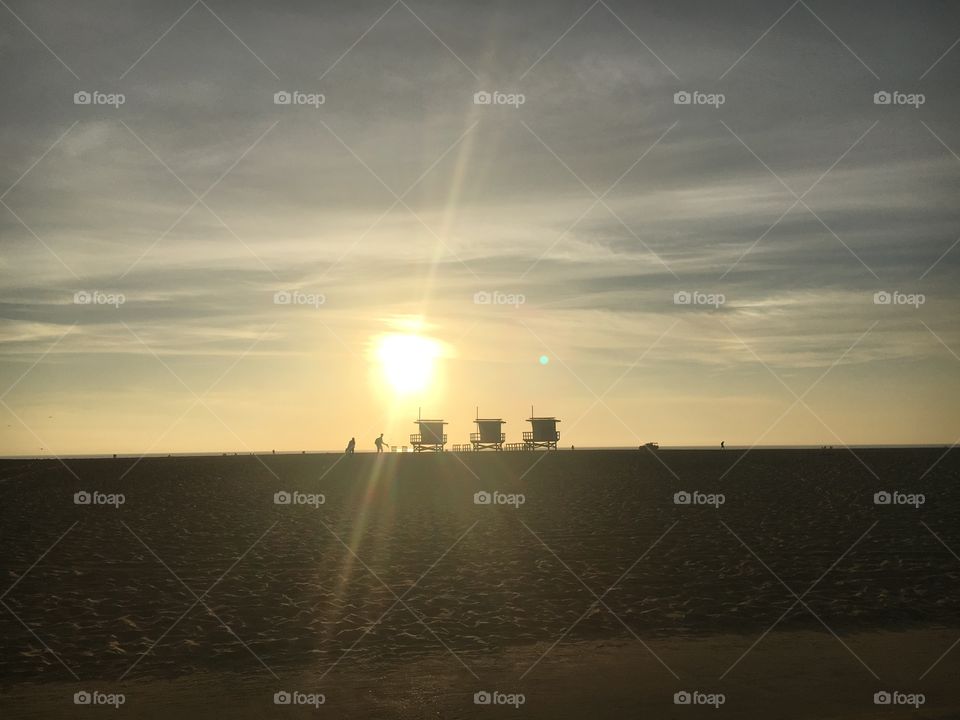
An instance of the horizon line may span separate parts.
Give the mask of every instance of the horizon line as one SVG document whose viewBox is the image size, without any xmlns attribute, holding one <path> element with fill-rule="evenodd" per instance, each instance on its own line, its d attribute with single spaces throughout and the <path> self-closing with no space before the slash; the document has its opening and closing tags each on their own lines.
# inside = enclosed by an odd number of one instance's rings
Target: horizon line
<svg viewBox="0 0 960 720">
<path fill-rule="evenodd" d="M 0 460 L 29 460 L 114 459 L 182 457 L 241 457 L 264 456 L 344 455 L 342 450 L 311 449 L 306 450 L 207 451 L 156 453 L 96 453 L 33 455 L 0 455 Z M 728 445 L 723 449 L 718 445 L 661 445 L 655 450 L 688 450 L 725 452 L 730 451 L 774 450 L 913 449 L 954 449 L 959 443 L 878 443 L 815 445 L 808 444 Z M 637 451 L 648 449 L 644 446 L 580 446 L 559 447 L 555 451 L 573 452 L 580 451 Z M 400 450 L 378 453 L 374 450 L 364 450 L 354 453 L 360 455 L 428 455 L 441 453 L 426 452 L 416 453 L 411 450 L 405 452 Z M 534 450 L 484 451 L 466 450 L 461 454 L 495 454 L 499 453 L 514 454 L 525 452 L 539 452 Z M 454 450 L 445 450 L 441 452 L 454 454 Z"/>
</svg>

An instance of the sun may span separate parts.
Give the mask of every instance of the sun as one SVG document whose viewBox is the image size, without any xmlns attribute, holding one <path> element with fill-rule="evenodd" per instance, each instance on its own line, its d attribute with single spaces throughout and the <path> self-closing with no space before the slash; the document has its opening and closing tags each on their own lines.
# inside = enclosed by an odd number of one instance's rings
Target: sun
<svg viewBox="0 0 960 720">
<path fill-rule="evenodd" d="M 436 359 L 442 355 L 442 347 L 437 341 L 415 334 L 386 334 L 377 340 L 375 353 L 384 377 L 396 394 L 404 395 L 423 392 L 429 387 L 435 373 Z"/>
</svg>

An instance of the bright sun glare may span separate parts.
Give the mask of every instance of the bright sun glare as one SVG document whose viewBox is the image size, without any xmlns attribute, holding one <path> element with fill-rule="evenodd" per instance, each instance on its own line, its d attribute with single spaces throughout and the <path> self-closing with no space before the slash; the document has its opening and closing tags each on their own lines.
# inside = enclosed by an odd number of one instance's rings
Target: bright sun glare
<svg viewBox="0 0 960 720">
<path fill-rule="evenodd" d="M 415 334 L 391 334 L 380 337 L 376 349 L 376 354 L 385 378 L 397 394 L 407 394 L 421 392 L 427 389 L 434 374 L 436 360 L 441 354 L 441 346 L 435 341 Z"/>
</svg>

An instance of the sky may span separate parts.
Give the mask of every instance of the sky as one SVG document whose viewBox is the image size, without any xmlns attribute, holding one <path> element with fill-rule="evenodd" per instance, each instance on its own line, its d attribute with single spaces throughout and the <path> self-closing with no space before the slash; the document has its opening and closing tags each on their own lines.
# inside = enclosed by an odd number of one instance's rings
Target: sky
<svg viewBox="0 0 960 720">
<path fill-rule="evenodd" d="M 5 1 L 0 6 L 0 422 L 0 455 L 341 450 L 352 435 L 365 451 L 382 431 L 389 444 L 406 445 L 417 415 L 447 419 L 450 443 L 467 442 L 474 416 L 505 418 L 507 441 L 519 441 L 530 413 L 560 417 L 561 446 L 854 444 L 955 443 L 960 436 L 960 247 L 960 90 L 960 5 L 947 1 L 830 3 L 825 0 L 710 2 L 380 0 L 376 2 Z"/>
</svg>

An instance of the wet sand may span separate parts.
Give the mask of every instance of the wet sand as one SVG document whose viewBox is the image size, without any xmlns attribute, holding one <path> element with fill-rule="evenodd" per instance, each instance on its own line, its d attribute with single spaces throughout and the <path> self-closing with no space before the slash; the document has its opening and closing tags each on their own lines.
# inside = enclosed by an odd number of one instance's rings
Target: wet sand
<svg viewBox="0 0 960 720">
<path fill-rule="evenodd" d="M 902 633 L 879 632 L 847 636 L 844 641 L 882 678 L 878 681 L 829 633 L 794 632 L 769 634 L 725 679 L 719 677 L 755 640 L 738 635 L 679 640 L 650 640 L 648 650 L 636 641 L 580 642 L 558 646 L 526 678 L 518 679 L 550 646 L 514 647 L 488 658 L 467 657 L 477 679 L 440 649 L 411 662 L 374 672 L 336 671 L 319 681 L 320 668 L 291 669 L 276 680 L 265 673 L 202 673 L 171 679 L 144 679 L 113 683 L 90 681 L 12 688 L 3 694 L 4 718 L 89 717 L 90 708 L 72 706 L 73 692 L 103 688 L 126 695 L 118 714 L 140 718 L 213 717 L 251 718 L 329 716 L 349 719 L 370 717 L 423 718 L 541 717 L 562 719 L 639 717 L 680 718 L 691 716 L 847 719 L 863 720 L 879 717 L 957 718 L 960 706 L 955 680 L 959 663 L 945 663 L 921 682 L 916 677 L 926 668 L 931 648 L 946 648 L 956 640 L 957 632 L 927 630 Z M 874 692 L 899 689 L 924 694 L 922 706 L 877 707 L 873 700 Z M 296 689 L 325 695 L 319 708 L 274 705 L 274 692 Z M 724 694 L 721 707 L 675 705 L 673 693 L 685 690 Z M 521 707 L 475 705 L 474 692 L 523 693 Z M 649 651 L 663 658 L 678 675 L 675 679 Z"/>
<path fill-rule="evenodd" d="M 6 609 L 0 604 L 0 709 L 5 717 L 68 717 L 91 709 L 72 705 L 72 692 L 86 688 L 126 694 L 125 716 L 209 715 L 210 708 L 229 708 L 231 716 L 296 716 L 305 709 L 272 704 L 273 692 L 286 688 L 326 695 L 321 711 L 348 717 L 468 717 L 508 713 L 539 717 L 618 717 L 647 710 L 666 718 L 701 712 L 779 717 L 870 717 L 909 709 L 873 706 L 872 693 L 886 689 L 927 695 L 921 716 L 954 717 L 959 692 L 949 686 L 960 668 L 960 648 L 929 669 L 960 635 L 960 532 L 960 453 L 932 449 L 843 451 L 680 451 L 594 451 L 413 456 L 329 455 L 84 460 L 0 463 L 0 544 Z M 521 709 L 472 705 L 473 693 L 486 689 L 527 696 Z M 724 692 L 721 709 L 673 705 L 674 691 Z M 875 505 L 874 493 L 885 490 L 924 496 L 923 505 Z M 724 496 L 722 506 L 674 504 L 679 490 Z M 122 506 L 73 503 L 78 491 L 123 495 Z M 474 504 L 477 492 L 489 492 L 508 504 Z M 292 504 L 275 504 L 275 492 L 300 492 Z"/>
</svg>

